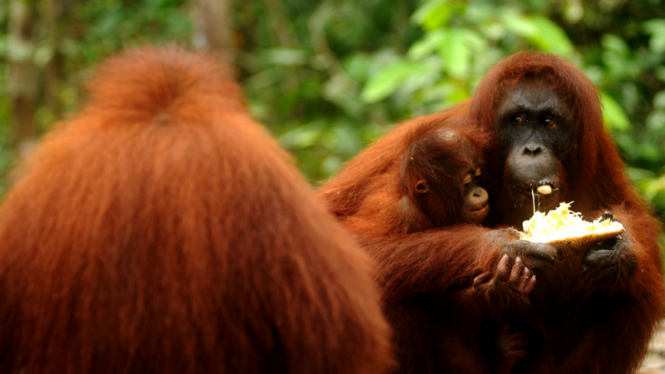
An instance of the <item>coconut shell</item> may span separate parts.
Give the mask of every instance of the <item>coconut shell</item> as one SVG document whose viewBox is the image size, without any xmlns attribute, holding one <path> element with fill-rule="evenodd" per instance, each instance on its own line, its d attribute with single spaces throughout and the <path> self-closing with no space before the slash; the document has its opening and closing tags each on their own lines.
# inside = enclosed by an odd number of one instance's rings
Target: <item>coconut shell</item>
<svg viewBox="0 0 665 374">
<path fill-rule="evenodd" d="M 590 232 L 587 235 L 570 237 L 551 241 L 537 241 L 551 245 L 557 249 L 562 257 L 570 257 L 586 253 L 588 248 L 602 241 L 619 235 L 625 231 L 622 227 L 615 230 L 599 232 Z M 524 238 L 524 240 L 535 242 L 529 238 Z"/>
</svg>

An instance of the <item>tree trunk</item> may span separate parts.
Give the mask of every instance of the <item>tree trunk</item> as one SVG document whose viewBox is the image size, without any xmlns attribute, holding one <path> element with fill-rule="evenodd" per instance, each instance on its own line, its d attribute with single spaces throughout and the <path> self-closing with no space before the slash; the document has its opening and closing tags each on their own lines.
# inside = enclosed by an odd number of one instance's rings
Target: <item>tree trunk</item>
<svg viewBox="0 0 665 374">
<path fill-rule="evenodd" d="M 37 133 L 35 126 L 34 119 L 38 95 L 38 70 L 34 63 L 36 12 L 36 5 L 34 0 L 11 0 L 10 11 L 8 40 L 9 44 L 8 53 L 10 68 L 9 85 L 9 92 L 12 101 L 13 111 L 11 122 L 13 133 L 13 148 L 20 156 L 29 151 Z"/>
<path fill-rule="evenodd" d="M 298 40 L 289 20 L 281 0 L 264 0 L 265 5 L 268 12 L 270 21 L 273 29 L 278 41 L 281 46 L 294 48 L 299 46 Z"/>
<path fill-rule="evenodd" d="M 64 79 L 63 64 L 63 57 L 59 50 L 60 43 L 61 31 L 59 26 L 62 14 L 61 0 L 43 0 L 44 27 L 46 42 L 50 53 L 50 57 L 45 67 L 44 86 L 45 101 L 54 121 L 60 120 L 62 116 L 62 105 L 59 94 L 62 80 Z"/>
<path fill-rule="evenodd" d="M 206 48 L 219 53 L 223 61 L 232 65 L 235 63 L 235 52 L 231 41 L 232 29 L 229 14 L 229 0 L 195 0 L 193 14 L 195 29 L 193 39 L 193 45 L 197 48 Z"/>
</svg>

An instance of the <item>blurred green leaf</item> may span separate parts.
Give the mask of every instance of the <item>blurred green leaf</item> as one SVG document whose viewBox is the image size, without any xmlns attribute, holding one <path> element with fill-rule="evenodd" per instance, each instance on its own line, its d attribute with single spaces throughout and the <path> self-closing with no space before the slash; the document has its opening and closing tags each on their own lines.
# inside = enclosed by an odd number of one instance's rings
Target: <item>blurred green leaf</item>
<svg viewBox="0 0 665 374">
<path fill-rule="evenodd" d="M 630 129 L 631 126 L 630 121 L 620 104 L 616 102 L 613 98 L 604 92 L 601 92 L 600 97 L 605 125 L 611 130 L 624 132 Z"/>
<path fill-rule="evenodd" d="M 453 28 L 448 31 L 445 40 L 440 50 L 441 57 L 444 62 L 444 70 L 454 78 L 461 78 L 466 76 L 470 65 L 471 52 L 467 38 L 467 33 L 465 29 Z"/>
<path fill-rule="evenodd" d="M 372 58 L 369 54 L 362 52 L 357 52 L 359 53 L 354 53 L 347 57 L 343 62 L 343 66 L 345 71 L 349 76 L 357 82 L 364 82 L 367 78 L 370 67 L 372 63 Z"/>
<path fill-rule="evenodd" d="M 289 149 L 305 148 L 313 146 L 317 144 L 323 133 L 322 124 L 318 123 L 316 123 L 296 128 L 279 136 L 278 140 L 281 145 L 286 148 Z"/>
<path fill-rule="evenodd" d="M 653 19 L 642 23 L 644 31 L 651 35 L 649 42 L 649 46 L 651 50 L 655 53 L 661 53 L 665 52 L 665 19 Z"/>
<path fill-rule="evenodd" d="M 364 88 L 361 94 L 361 98 L 366 102 L 370 103 L 380 101 L 388 96 L 398 89 L 400 85 L 406 81 L 410 75 L 419 70 L 423 70 L 423 64 L 419 62 L 403 61 L 398 61 L 383 68 L 370 78 Z"/>
<path fill-rule="evenodd" d="M 453 5 L 450 1 L 444 0 L 439 0 L 435 1 L 431 1 L 427 2 L 413 13 L 412 20 L 421 25 L 425 30 L 430 31 L 434 30 L 447 24 L 450 19 L 453 12 Z"/>
<path fill-rule="evenodd" d="M 426 34 L 423 39 L 415 42 L 407 52 L 407 57 L 413 60 L 419 60 L 444 47 L 445 43 L 447 39 L 447 30 L 437 30 Z"/>
<path fill-rule="evenodd" d="M 308 55 L 306 51 L 297 49 L 285 48 L 276 48 L 274 49 L 268 49 L 263 52 L 263 57 L 267 63 L 278 65 L 290 66 L 305 65 L 308 61 Z"/>
<path fill-rule="evenodd" d="M 607 50 L 614 52 L 622 56 L 622 57 L 628 55 L 630 52 L 630 48 L 625 40 L 616 35 L 612 34 L 604 34 L 601 41 L 602 46 Z"/>
<path fill-rule="evenodd" d="M 502 20 L 506 28 L 519 35 L 524 37 L 529 38 L 533 36 L 538 32 L 538 28 L 531 18 L 518 13 L 513 9 L 506 9 L 502 14 Z"/>
<path fill-rule="evenodd" d="M 661 137 L 665 137 L 665 110 L 657 110 L 652 112 L 647 116 L 646 121 L 646 128 L 655 135 L 657 134 Z M 665 147 L 663 151 L 665 153 Z"/>
<path fill-rule="evenodd" d="M 503 21 L 507 28 L 512 31 L 528 40 L 541 50 L 566 56 L 571 54 L 574 48 L 572 43 L 561 27 L 547 18 L 537 15 L 529 16 L 517 14 L 512 10 L 508 10 L 503 13 Z"/>
<path fill-rule="evenodd" d="M 530 38 L 541 50 L 565 56 L 569 55 L 573 52 L 574 48 L 572 43 L 562 28 L 552 21 L 542 16 L 533 16 L 533 22 L 538 30 L 537 33 Z"/>
<path fill-rule="evenodd" d="M 654 107 L 660 109 L 665 109 L 665 90 L 661 90 L 654 96 L 653 103 Z"/>
</svg>

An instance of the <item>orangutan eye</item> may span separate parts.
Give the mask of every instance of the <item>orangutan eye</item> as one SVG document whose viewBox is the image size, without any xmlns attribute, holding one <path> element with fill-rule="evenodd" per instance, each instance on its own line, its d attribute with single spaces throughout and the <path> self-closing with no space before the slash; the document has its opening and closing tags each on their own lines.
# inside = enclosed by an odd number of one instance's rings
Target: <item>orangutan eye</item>
<svg viewBox="0 0 665 374">
<path fill-rule="evenodd" d="M 553 119 L 548 117 L 549 118 L 545 118 L 543 122 L 544 127 L 548 129 L 552 129 L 556 128 L 556 124 Z"/>
<path fill-rule="evenodd" d="M 470 173 L 465 176 L 463 183 L 465 190 L 469 186 L 473 179 L 473 175 Z"/>
<path fill-rule="evenodd" d="M 524 114 L 518 114 L 514 116 L 512 120 L 515 125 L 520 126 L 520 127 L 525 125 L 526 122 L 528 122 Z"/>
<path fill-rule="evenodd" d="M 477 168 L 474 175 L 473 180 L 476 184 L 480 184 L 479 182 L 481 175 L 481 173 L 480 168 Z"/>
</svg>

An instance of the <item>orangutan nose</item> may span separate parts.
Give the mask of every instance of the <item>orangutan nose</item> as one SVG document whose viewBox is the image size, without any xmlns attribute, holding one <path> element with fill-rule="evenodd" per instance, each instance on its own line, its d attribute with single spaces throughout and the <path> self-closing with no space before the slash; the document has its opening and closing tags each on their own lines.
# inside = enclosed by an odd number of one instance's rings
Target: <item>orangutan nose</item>
<svg viewBox="0 0 665 374">
<path fill-rule="evenodd" d="M 523 151 L 522 149 L 522 154 L 528 156 L 536 156 L 542 153 L 544 151 L 543 150 L 540 144 L 531 142 L 524 146 Z"/>
</svg>

